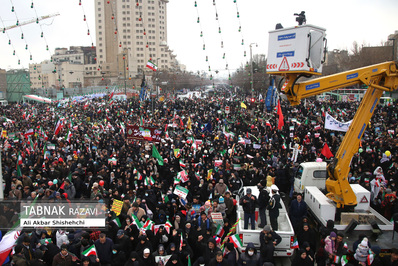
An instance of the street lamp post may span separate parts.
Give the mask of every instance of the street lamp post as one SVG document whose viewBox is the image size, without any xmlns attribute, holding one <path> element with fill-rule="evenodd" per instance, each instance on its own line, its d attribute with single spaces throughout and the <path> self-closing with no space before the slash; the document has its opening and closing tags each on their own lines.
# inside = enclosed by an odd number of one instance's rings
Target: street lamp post
<svg viewBox="0 0 398 266">
<path fill-rule="evenodd" d="M 257 45 L 258 47 L 257 43 L 252 43 L 248 46 L 250 47 L 250 52 L 251 68 L 250 70 L 251 74 L 251 88 L 252 94 L 254 89 L 253 76 L 253 66 L 252 51 L 252 45 L 255 44 L 257 48 Z"/>
<path fill-rule="evenodd" d="M 159 94 L 158 81 L 158 73 L 156 70 L 156 80 L 155 78 L 156 84 L 156 91 L 157 99 L 159 98 Z M 156 60 L 156 64 L 159 70 L 159 65 L 158 63 L 160 58 L 157 58 Z"/>
<path fill-rule="evenodd" d="M 124 91 L 125 95 L 127 95 L 126 90 L 127 87 L 126 82 L 126 55 L 127 54 L 123 53 L 124 69 Z"/>
<path fill-rule="evenodd" d="M 388 40 L 393 41 L 393 45 L 392 56 L 392 60 L 395 61 L 395 43 L 396 39 L 395 38 L 391 38 Z"/>
</svg>

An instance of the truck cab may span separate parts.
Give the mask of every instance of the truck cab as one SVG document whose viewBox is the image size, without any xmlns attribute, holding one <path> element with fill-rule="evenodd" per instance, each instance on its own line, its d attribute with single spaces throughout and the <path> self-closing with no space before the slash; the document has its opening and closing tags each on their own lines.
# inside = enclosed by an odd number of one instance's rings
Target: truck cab
<svg viewBox="0 0 398 266">
<path fill-rule="evenodd" d="M 306 186 L 314 186 L 324 190 L 327 176 L 327 172 L 326 168 L 327 166 L 326 162 L 306 162 L 300 164 L 294 178 L 294 191 L 298 193 L 303 193 Z"/>
</svg>

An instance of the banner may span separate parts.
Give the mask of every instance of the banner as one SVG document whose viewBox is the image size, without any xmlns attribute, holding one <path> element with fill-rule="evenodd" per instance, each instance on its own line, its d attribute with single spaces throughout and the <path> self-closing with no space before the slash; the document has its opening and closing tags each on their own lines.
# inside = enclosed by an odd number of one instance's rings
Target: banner
<svg viewBox="0 0 398 266">
<path fill-rule="evenodd" d="M 111 210 L 112 211 L 117 215 L 115 216 L 119 216 L 121 212 L 123 206 L 123 202 L 119 200 L 116 200 L 116 198 L 113 202 Z"/>
<path fill-rule="evenodd" d="M 126 125 L 127 139 L 144 140 L 156 142 L 160 142 L 162 140 L 161 139 L 160 135 L 162 131 L 154 127 L 149 127 L 134 125 Z"/>
<path fill-rule="evenodd" d="M 352 120 L 348 122 L 341 122 L 332 117 L 327 111 L 325 114 L 325 129 L 333 130 L 338 131 L 347 132 Z"/>
<path fill-rule="evenodd" d="M 189 190 L 181 186 L 177 185 L 173 193 L 180 197 L 185 199 L 189 191 Z"/>
</svg>

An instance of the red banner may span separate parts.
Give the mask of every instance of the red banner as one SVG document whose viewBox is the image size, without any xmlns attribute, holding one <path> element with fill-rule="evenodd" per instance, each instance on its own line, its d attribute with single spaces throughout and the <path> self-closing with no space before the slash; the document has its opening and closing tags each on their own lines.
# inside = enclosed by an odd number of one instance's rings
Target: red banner
<svg viewBox="0 0 398 266">
<path fill-rule="evenodd" d="M 131 125 L 127 125 L 126 127 L 127 137 L 128 139 L 143 140 L 155 142 L 159 142 L 162 140 L 161 139 L 160 135 L 162 131 L 154 127 L 150 127 Z"/>
</svg>

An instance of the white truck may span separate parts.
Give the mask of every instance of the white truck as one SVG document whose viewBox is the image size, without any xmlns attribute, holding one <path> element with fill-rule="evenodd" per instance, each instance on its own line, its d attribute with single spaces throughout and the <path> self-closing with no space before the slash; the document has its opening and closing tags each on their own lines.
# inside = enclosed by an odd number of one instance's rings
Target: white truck
<svg viewBox="0 0 398 266">
<path fill-rule="evenodd" d="M 275 232 L 283 239 L 275 248 L 274 257 L 288 257 L 293 255 L 294 251 L 292 248 L 292 245 L 294 241 L 294 231 L 284 204 L 282 198 L 280 202 L 282 207 L 279 211 L 280 213 L 278 219 L 278 231 Z M 246 189 L 251 187 L 252 194 L 258 198 L 259 194 L 259 189 L 255 186 L 248 186 L 242 188 L 239 194 L 236 198 L 238 206 L 237 209 L 237 218 L 241 219 L 237 226 L 236 232 L 240 237 L 242 241 L 243 247 L 245 248 L 249 242 L 252 242 L 257 249 L 260 249 L 260 234 L 263 228 L 258 228 L 257 221 L 259 222 L 260 216 L 259 218 L 258 208 L 256 208 L 256 230 L 244 229 L 244 214 L 242 206 L 239 205 L 239 199 L 246 194 Z M 270 224 L 268 212 L 267 210 L 267 224 Z M 250 224 L 248 228 L 251 228 Z"/>
<path fill-rule="evenodd" d="M 295 192 L 302 193 L 311 213 L 323 226 L 326 226 L 327 219 L 335 221 L 336 209 L 336 204 L 324 194 L 326 178 L 327 177 L 326 162 L 306 162 L 300 164 L 295 176 L 294 183 Z M 351 187 L 357 198 L 358 203 L 354 209 L 354 212 L 342 212 L 342 218 L 340 222 L 335 222 L 335 229 L 343 231 L 347 229 L 347 226 L 352 219 L 357 220 L 359 224 L 356 226 L 355 230 L 370 230 L 374 229 L 369 222 L 376 221 L 379 227 L 383 231 L 393 231 L 393 223 L 389 221 L 370 206 L 370 192 L 360 185 L 358 184 L 351 184 Z"/>
<path fill-rule="evenodd" d="M 334 227 L 346 236 L 346 242 L 350 249 L 352 243 L 361 235 L 367 235 L 373 243 L 377 243 L 381 248 L 383 253 L 388 253 L 394 247 L 398 247 L 398 238 L 394 237 L 394 222 L 396 231 L 398 228 L 398 221 L 392 222 L 387 219 L 370 206 L 370 192 L 358 184 L 351 184 L 351 187 L 356 196 L 357 204 L 353 212 L 341 212 L 341 220 L 336 222 L 335 218 L 338 209 L 335 203 L 324 194 L 325 190 L 325 184 L 327 172 L 325 162 L 306 162 L 300 164 L 295 176 L 294 185 L 295 191 L 303 194 L 304 199 L 308 206 L 310 216 L 313 217 L 318 229 L 322 226 L 326 226 L 327 221 L 331 220 L 335 221 Z"/>
</svg>

